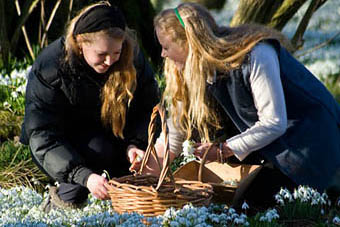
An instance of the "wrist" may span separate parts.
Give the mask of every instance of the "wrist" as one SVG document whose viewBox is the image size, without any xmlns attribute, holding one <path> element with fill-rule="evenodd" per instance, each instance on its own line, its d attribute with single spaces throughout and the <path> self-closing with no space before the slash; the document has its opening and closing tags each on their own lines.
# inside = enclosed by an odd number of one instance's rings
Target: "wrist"
<svg viewBox="0 0 340 227">
<path fill-rule="evenodd" d="M 93 171 L 85 167 L 83 167 L 79 169 L 78 170 L 76 174 L 74 174 L 74 178 L 73 178 L 72 182 L 79 184 L 85 187 L 87 187 L 87 182 L 90 175 L 93 174 Z"/>
<path fill-rule="evenodd" d="M 223 143 L 219 143 L 218 148 L 218 162 L 224 164 L 225 160 L 223 150 Z"/>
<path fill-rule="evenodd" d="M 132 154 L 129 153 L 131 149 L 137 148 L 138 147 L 133 144 L 130 144 L 126 149 L 126 157 L 128 161 L 132 163 L 132 159 L 133 157 L 129 156 Z"/>
<path fill-rule="evenodd" d="M 130 149 L 137 148 L 137 146 L 133 144 L 129 144 L 131 145 L 128 145 L 126 150 L 127 152 L 128 153 Z"/>
<path fill-rule="evenodd" d="M 230 155 L 231 151 L 229 147 L 228 147 L 226 142 L 223 142 L 219 144 L 219 146 L 220 158 L 221 162 L 225 162 L 226 160 Z"/>
</svg>

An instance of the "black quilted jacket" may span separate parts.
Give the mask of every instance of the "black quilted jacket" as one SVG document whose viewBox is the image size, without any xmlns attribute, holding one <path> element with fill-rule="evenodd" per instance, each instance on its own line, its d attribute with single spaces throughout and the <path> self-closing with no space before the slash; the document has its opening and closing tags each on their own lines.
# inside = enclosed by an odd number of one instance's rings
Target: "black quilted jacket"
<svg viewBox="0 0 340 227">
<path fill-rule="evenodd" d="M 30 146 L 33 159 L 43 170 L 55 180 L 61 182 L 78 183 L 85 186 L 87 177 L 93 172 L 85 164 L 85 160 L 72 144 L 74 139 L 90 131 L 103 130 L 108 134 L 111 130 L 103 127 L 100 118 L 100 110 L 101 106 L 100 91 L 108 76 L 98 74 L 84 62 L 77 62 L 76 70 L 61 61 L 64 55 L 64 38 L 59 38 L 44 49 L 35 62 L 29 74 L 26 95 L 25 115 L 22 129 L 21 142 Z M 147 143 L 147 128 L 153 106 L 159 102 L 159 91 L 153 72 L 141 53 L 135 57 L 135 65 L 137 72 L 137 87 L 134 93 L 134 97 L 128 110 L 124 132 L 124 139 L 123 143 L 136 145 L 144 149 Z"/>
</svg>

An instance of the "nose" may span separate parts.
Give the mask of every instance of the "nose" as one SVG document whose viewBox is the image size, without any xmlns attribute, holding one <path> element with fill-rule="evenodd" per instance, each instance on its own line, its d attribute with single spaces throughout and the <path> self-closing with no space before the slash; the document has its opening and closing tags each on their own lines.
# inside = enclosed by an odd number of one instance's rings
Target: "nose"
<svg viewBox="0 0 340 227">
<path fill-rule="evenodd" d="M 161 56 L 162 57 L 164 58 L 167 57 L 166 52 L 164 49 L 162 49 Z"/>
<path fill-rule="evenodd" d="M 109 55 L 108 54 L 105 58 L 104 64 L 109 65 L 109 66 L 113 64 L 115 60 L 114 57 L 113 57 Z"/>
</svg>

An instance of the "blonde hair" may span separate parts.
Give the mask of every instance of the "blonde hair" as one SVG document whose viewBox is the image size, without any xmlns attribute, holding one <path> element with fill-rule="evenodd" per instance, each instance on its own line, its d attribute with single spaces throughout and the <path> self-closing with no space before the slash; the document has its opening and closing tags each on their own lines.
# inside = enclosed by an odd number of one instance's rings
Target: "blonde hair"
<svg viewBox="0 0 340 227">
<path fill-rule="evenodd" d="M 186 45 L 188 50 L 188 54 L 184 68 L 182 71 L 177 70 L 173 61 L 168 58 L 165 59 L 164 73 L 166 80 L 166 86 L 164 94 L 165 99 L 169 101 L 170 107 L 170 113 L 174 121 L 186 134 L 189 139 L 193 129 L 197 129 L 200 137 L 204 141 L 210 141 L 209 132 L 209 128 L 220 128 L 219 121 L 217 114 L 207 97 L 206 86 L 206 82 L 212 79 L 216 71 L 223 71 L 227 72 L 231 70 L 236 69 L 242 64 L 246 56 L 257 43 L 265 39 L 271 39 L 284 40 L 283 35 L 278 32 L 260 25 L 244 25 L 233 28 L 223 28 L 218 26 L 208 10 L 198 4 L 192 3 L 182 3 L 177 8 L 185 26 L 182 26 L 173 9 L 164 10 L 157 15 L 154 20 L 154 25 L 156 29 L 168 35 L 172 40 L 180 45 Z"/>
<path fill-rule="evenodd" d="M 80 44 L 77 40 L 77 37 L 81 37 L 82 42 L 93 43 L 94 40 L 102 35 L 105 35 L 117 40 L 123 40 L 122 49 L 119 60 L 112 65 L 109 70 L 109 76 L 101 92 L 102 105 L 101 110 L 101 119 L 104 125 L 110 127 L 115 135 L 124 138 L 123 131 L 125 123 L 127 108 L 132 100 L 136 85 L 136 70 L 133 63 L 134 50 L 136 46 L 136 41 L 132 31 L 126 27 L 125 31 L 117 27 L 106 29 L 96 32 L 90 33 L 78 34 L 76 38 L 73 32 L 76 23 L 81 16 L 90 9 L 101 4 L 110 4 L 107 2 L 101 2 L 89 6 L 80 11 L 80 12 L 76 17 L 71 20 L 66 33 L 65 46 L 66 53 L 65 57 L 65 61 L 70 60 L 72 55 L 76 55 L 77 57 L 82 58 L 80 47 L 79 49 Z"/>
</svg>

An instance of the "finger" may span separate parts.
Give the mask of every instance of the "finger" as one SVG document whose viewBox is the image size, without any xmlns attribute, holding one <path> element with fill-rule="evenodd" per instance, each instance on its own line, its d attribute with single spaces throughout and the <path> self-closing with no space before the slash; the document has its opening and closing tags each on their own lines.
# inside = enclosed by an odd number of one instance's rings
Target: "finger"
<svg viewBox="0 0 340 227">
<path fill-rule="evenodd" d="M 129 169 L 130 172 L 134 172 L 140 169 L 141 163 L 142 162 L 136 162 L 138 161 L 134 160 L 131 165 Z"/>
<path fill-rule="evenodd" d="M 202 156 L 202 151 L 200 149 L 196 149 L 194 152 L 194 155 L 197 157 L 201 158 Z"/>
<path fill-rule="evenodd" d="M 196 143 L 192 145 L 193 148 L 197 148 L 201 146 L 203 144 L 199 143 Z"/>
<path fill-rule="evenodd" d="M 100 193 L 96 192 L 93 192 L 92 195 L 97 199 L 101 199 Z"/>
<path fill-rule="evenodd" d="M 101 188 L 96 192 L 96 198 L 102 200 L 108 197 L 108 195 L 107 191 Z"/>
<path fill-rule="evenodd" d="M 139 159 L 137 161 L 139 162 L 143 159 L 145 152 L 142 150 L 136 150 L 137 156 L 136 158 Z"/>
<path fill-rule="evenodd" d="M 134 160 L 137 155 L 135 149 L 131 150 L 130 150 L 128 154 L 129 159 L 130 163 L 133 163 Z"/>
<path fill-rule="evenodd" d="M 102 187 L 102 192 L 103 198 L 101 199 L 104 199 L 108 197 L 109 197 L 109 195 L 105 187 Z"/>
</svg>

